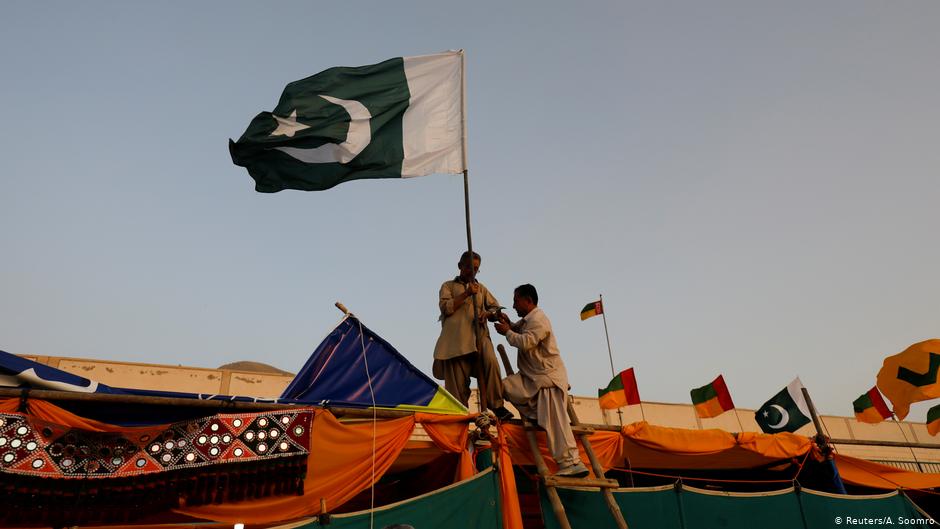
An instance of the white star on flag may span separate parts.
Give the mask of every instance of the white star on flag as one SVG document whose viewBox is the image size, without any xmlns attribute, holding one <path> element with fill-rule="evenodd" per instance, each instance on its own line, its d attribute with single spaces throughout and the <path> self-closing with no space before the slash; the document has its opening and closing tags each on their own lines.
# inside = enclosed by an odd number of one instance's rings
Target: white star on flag
<svg viewBox="0 0 940 529">
<path fill-rule="evenodd" d="M 278 121 L 278 127 L 269 135 L 274 136 L 283 135 L 289 137 L 293 137 L 296 132 L 309 128 L 311 126 L 297 122 L 296 117 L 296 110 L 293 110 L 287 118 L 283 118 L 275 115 L 272 116 Z"/>
</svg>

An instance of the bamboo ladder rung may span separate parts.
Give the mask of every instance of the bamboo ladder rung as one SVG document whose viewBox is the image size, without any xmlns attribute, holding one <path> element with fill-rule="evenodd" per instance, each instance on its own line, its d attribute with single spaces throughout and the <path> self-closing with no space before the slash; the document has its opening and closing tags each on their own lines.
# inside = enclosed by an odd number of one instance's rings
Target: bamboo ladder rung
<svg viewBox="0 0 940 529">
<path fill-rule="evenodd" d="M 572 425 L 571 429 L 574 435 L 590 435 L 594 434 L 597 430 L 592 427 L 578 424 L 580 425 Z"/>
<path fill-rule="evenodd" d="M 582 478 L 559 476 L 545 476 L 543 479 L 546 486 L 577 487 L 610 488 L 619 488 L 619 484 L 615 479 Z"/>
</svg>

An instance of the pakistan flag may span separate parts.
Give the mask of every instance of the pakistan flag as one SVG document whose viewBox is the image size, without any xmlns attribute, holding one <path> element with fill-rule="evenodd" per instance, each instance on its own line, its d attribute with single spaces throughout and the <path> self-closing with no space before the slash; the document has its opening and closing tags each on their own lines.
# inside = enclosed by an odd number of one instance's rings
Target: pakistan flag
<svg viewBox="0 0 940 529">
<path fill-rule="evenodd" d="M 455 51 L 423 56 L 394 58 L 375 65 L 359 67 L 335 67 L 287 85 L 273 111 L 257 114 L 237 142 L 229 141 L 233 163 L 246 168 L 255 181 L 258 192 L 277 192 L 285 189 L 324 190 L 346 181 L 358 179 L 421 176 L 433 173 L 460 173 L 464 170 L 463 51 Z"/>
<path fill-rule="evenodd" d="M 811 421 L 809 407 L 802 393 L 803 386 L 798 377 L 786 387 L 760 407 L 755 414 L 756 421 L 764 433 L 794 432 Z"/>
</svg>

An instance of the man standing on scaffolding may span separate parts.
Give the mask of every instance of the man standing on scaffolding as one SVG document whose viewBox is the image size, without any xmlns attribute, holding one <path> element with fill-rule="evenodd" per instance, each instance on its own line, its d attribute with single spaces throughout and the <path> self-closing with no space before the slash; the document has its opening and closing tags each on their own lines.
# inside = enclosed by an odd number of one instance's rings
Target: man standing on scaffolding
<svg viewBox="0 0 940 529">
<path fill-rule="evenodd" d="M 466 406 L 470 403 L 470 377 L 476 377 L 486 405 L 501 420 L 511 419 L 512 413 L 504 407 L 499 368 L 486 322 L 487 318 L 495 320 L 500 306 L 488 289 L 475 279 L 482 261 L 478 253 L 463 252 L 458 263 L 459 275 L 452 280 L 444 282 L 440 289 L 439 296 L 440 320 L 443 326 L 434 351 L 433 373 L 436 378 L 445 380 L 444 388 Z"/>
</svg>

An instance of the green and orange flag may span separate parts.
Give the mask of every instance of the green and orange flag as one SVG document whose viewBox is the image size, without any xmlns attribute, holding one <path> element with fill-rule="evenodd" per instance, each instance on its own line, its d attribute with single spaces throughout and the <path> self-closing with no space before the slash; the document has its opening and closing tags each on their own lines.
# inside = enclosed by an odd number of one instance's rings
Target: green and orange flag
<svg viewBox="0 0 940 529">
<path fill-rule="evenodd" d="M 734 409 L 734 405 L 722 375 L 719 375 L 714 381 L 702 387 L 691 390 L 691 398 L 697 414 L 702 418 L 711 418 L 716 417 L 727 411 Z"/>
<path fill-rule="evenodd" d="M 598 300 L 599 301 L 592 302 L 588 304 L 581 310 L 580 317 L 582 321 L 594 316 L 603 314 L 603 308 L 602 301 Z"/>
<path fill-rule="evenodd" d="M 878 387 L 874 387 L 866 393 L 862 395 L 853 402 L 853 406 L 856 419 L 860 422 L 872 424 L 879 423 L 891 417 L 891 412 L 877 388 Z"/>
<path fill-rule="evenodd" d="M 940 433 L 940 405 L 932 407 L 928 410 L 927 417 L 927 429 L 929 434 L 935 437 L 939 431 Z"/>
<path fill-rule="evenodd" d="M 612 379 L 606 388 L 598 390 L 599 404 L 602 409 L 613 409 L 629 405 L 639 404 L 641 403 L 633 367 L 623 371 Z"/>
<path fill-rule="evenodd" d="M 902 352 L 886 358 L 877 376 L 877 387 L 892 403 L 894 413 L 898 420 L 902 420 L 907 416 L 911 403 L 940 397 L 940 339 L 930 339 L 912 345 Z"/>
</svg>

